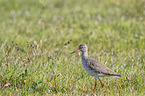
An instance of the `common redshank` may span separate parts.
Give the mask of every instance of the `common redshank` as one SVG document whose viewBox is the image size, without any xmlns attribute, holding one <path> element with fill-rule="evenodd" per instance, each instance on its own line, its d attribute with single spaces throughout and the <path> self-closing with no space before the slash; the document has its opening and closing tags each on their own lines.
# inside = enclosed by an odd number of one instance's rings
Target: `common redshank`
<svg viewBox="0 0 145 96">
<path fill-rule="evenodd" d="M 94 92 L 95 92 L 97 84 L 97 80 L 98 78 L 100 82 L 103 89 L 104 89 L 104 85 L 100 79 L 99 77 L 110 76 L 121 77 L 121 75 L 113 71 L 105 65 L 88 56 L 88 49 L 86 45 L 87 44 L 80 44 L 77 50 L 72 52 L 71 54 L 75 53 L 76 52 L 81 51 L 81 59 L 82 65 L 84 69 L 87 73 L 95 78 L 95 84 L 93 93 Z"/>
</svg>

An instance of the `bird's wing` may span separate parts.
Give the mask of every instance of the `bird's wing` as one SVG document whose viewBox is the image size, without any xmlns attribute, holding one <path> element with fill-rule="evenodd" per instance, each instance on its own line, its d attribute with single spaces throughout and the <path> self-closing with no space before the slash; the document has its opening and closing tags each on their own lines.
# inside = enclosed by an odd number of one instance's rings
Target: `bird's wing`
<svg viewBox="0 0 145 96">
<path fill-rule="evenodd" d="M 91 58 L 87 58 L 91 60 L 88 60 L 88 63 L 92 70 L 93 68 L 95 72 L 96 70 L 98 73 L 102 73 L 108 75 L 112 75 L 110 74 L 115 75 L 116 74 L 117 76 L 117 73 L 113 71 L 105 65 L 100 62 L 99 62 L 94 59 L 90 57 Z"/>
</svg>

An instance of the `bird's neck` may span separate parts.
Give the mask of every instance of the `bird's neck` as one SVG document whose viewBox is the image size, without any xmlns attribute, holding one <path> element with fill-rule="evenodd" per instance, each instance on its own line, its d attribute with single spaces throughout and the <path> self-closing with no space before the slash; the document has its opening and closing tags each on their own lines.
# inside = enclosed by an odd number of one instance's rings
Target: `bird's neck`
<svg viewBox="0 0 145 96">
<path fill-rule="evenodd" d="M 88 52 L 86 50 L 85 52 L 81 52 L 81 57 L 85 59 L 86 58 L 88 57 Z"/>
</svg>

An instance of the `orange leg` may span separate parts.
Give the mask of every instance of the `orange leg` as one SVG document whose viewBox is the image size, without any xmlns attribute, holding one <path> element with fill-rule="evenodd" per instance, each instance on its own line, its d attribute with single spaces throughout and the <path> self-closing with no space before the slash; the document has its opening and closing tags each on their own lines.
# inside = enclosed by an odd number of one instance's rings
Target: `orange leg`
<svg viewBox="0 0 145 96">
<path fill-rule="evenodd" d="M 95 79 L 95 84 L 93 93 L 95 93 L 96 88 L 97 84 L 97 79 Z"/>
<path fill-rule="evenodd" d="M 104 85 L 100 79 L 99 80 L 104 91 L 105 91 L 104 86 Z"/>
</svg>

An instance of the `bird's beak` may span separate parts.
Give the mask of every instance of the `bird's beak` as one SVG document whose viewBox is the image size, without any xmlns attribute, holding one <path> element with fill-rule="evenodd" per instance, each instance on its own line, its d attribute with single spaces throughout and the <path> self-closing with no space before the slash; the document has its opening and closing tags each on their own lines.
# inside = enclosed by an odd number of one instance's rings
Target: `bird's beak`
<svg viewBox="0 0 145 96">
<path fill-rule="evenodd" d="M 78 49 L 74 51 L 70 54 L 72 54 L 76 52 L 81 51 Z"/>
</svg>

